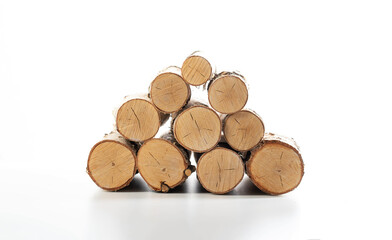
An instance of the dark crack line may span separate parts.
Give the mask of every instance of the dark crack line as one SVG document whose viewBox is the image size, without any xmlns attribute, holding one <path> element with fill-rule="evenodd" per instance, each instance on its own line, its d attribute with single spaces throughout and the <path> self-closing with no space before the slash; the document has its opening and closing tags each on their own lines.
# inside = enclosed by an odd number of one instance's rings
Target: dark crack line
<svg viewBox="0 0 392 240">
<path fill-rule="evenodd" d="M 239 121 L 235 118 L 233 119 L 240 125 L 241 125 Z"/>
<path fill-rule="evenodd" d="M 191 134 L 192 133 L 189 133 L 184 136 L 182 137 L 185 138 Z"/>
<path fill-rule="evenodd" d="M 195 123 L 197 127 L 200 134 L 201 136 L 201 130 L 196 120 L 194 120 Z"/>
<path fill-rule="evenodd" d="M 159 164 L 157 165 L 160 165 L 159 161 L 149 152 L 150 156 Z"/>
<path fill-rule="evenodd" d="M 279 175 L 282 188 L 283 188 L 282 176 L 280 175 Z"/>
<path fill-rule="evenodd" d="M 282 157 L 284 152 L 282 152 L 280 158 L 280 164 L 281 166 Z"/>
<path fill-rule="evenodd" d="M 133 108 L 131 106 L 131 109 L 135 116 L 138 122 L 139 129 L 141 129 L 140 121 Z"/>
<path fill-rule="evenodd" d="M 221 168 L 219 162 L 217 161 L 218 166 L 219 170 L 218 174 L 219 173 L 218 177 L 219 175 L 219 178 L 216 186 L 218 186 L 218 185 L 221 181 Z M 222 160 L 223 158 L 223 156 L 221 155 Z"/>
</svg>

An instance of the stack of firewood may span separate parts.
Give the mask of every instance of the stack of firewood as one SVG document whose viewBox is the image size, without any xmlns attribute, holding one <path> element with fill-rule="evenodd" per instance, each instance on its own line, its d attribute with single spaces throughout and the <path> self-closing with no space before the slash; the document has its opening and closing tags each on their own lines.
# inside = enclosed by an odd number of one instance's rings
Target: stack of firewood
<svg viewBox="0 0 392 240">
<path fill-rule="evenodd" d="M 181 67 L 170 67 L 158 75 L 151 83 L 147 94 L 134 97 L 127 97 L 115 113 L 115 131 L 105 135 L 104 139 L 93 146 L 88 157 L 87 171 L 92 180 L 100 187 L 106 190 L 115 191 L 128 186 L 136 173 L 140 174 L 152 190 L 166 192 L 184 182 L 195 170 L 200 183 L 207 191 L 218 194 L 224 194 L 234 189 L 242 181 L 245 172 L 254 184 L 262 191 L 274 195 L 286 193 L 294 189 L 300 184 L 304 171 L 304 166 L 298 146 L 293 139 L 265 132 L 264 124 L 260 116 L 253 111 L 245 108 L 248 98 L 248 90 L 243 76 L 235 72 L 214 73 L 210 62 L 199 54 L 195 53 L 186 59 Z M 202 86 L 207 86 L 208 104 L 191 99 L 191 86 Z M 155 137 L 159 129 L 170 117 L 171 130 L 158 138 Z M 191 165 L 190 158 L 192 151 L 198 167 Z"/>
</svg>

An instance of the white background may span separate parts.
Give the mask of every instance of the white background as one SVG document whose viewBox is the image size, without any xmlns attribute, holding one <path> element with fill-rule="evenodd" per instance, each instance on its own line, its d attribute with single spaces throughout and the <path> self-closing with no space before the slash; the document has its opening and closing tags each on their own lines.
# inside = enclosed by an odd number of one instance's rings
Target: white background
<svg viewBox="0 0 392 240">
<path fill-rule="evenodd" d="M 392 3 L 388 1 L 236 1 L 151 2 L 147 1 L 24 1 L 10 0 L 0 2 L 0 239 L 359 239 L 391 239 L 391 183 L 391 149 L 392 13 Z M 261 194 L 246 178 L 231 194 L 221 196 L 204 193 L 193 174 L 184 186 L 170 194 L 161 194 L 149 191 L 139 175 L 125 191 L 114 193 L 102 191 L 90 179 L 85 172 L 89 150 L 105 133 L 110 131 L 114 122 L 112 112 L 125 95 L 146 91 L 157 72 L 170 65 L 181 65 L 187 56 L 197 49 L 210 55 L 218 71 L 239 70 L 246 78 L 250 86 L 248 107 L 258 112 L 263 118 L 267 131 L 293 137 L 301 147 L 305 164 L 305 175 L 301 184 L 294 192 L 275 197 Z"/>
</svg>

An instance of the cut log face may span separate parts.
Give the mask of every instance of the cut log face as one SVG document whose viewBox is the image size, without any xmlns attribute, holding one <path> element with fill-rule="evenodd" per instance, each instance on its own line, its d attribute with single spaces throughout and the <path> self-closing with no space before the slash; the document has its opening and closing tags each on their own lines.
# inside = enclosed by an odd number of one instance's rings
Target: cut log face
<svg viewBox="0 0 392 240">
<path fill-rule="evenodd" d="M 226 148 L 218 147 L 208 152 L 203 154 L 198 161 L 197 166 L 197 175 L 200 182 L 203 187 L 208 191 L 217 194 L 223 194 L 228 192 L 232 190 L 239 184 L 242 179 L 244 175 L 244 166 L 242 160 L 239 155 L 235 152 Z"/>
<path fill-rule="evenodd" d="M 180 75 L 171 72 L 167 72 L 161 74 L 157 76 L 151 84 L 150 89 L 150 96 L 154 105 L 161 111 L 166 113 L 170 113 L 178 111 L 187 103 L 190 97 L 190 90 L 189 86 L 183 79 Z"/>
<path fill-rule="evenodd" d="M 233 114 L 226 116 L 224 120 L 223 127 L 224 136 L 228 144 L 234 149 L 238 151 L 247 151 L 255 147 L 262 139 L 265 131 L 263 122 L 262 122 L 261 118 L 251 111 L 247 110 L 242 110 Z"/>
<path fill-rule="evenodd" d="M 138 169 L 142 177 L 153 190 L 158 191 L 166 192 L 185 181 L 192 171 L 192 169 L 187 154 L 176 146 L 170 141 L 162 139 L 153 139 L 146 141 L 138 151 L 137 163 Z M 188 169 L 190 171 L 189 175 L 185 173 Z"/>
<path fill-rule="evenodd" d="M 204 106 L 193 106 L 182 111 L 175 119 L 173 125 L 173 129 L 174 135 L 177 141 L 185 148 L 192 151 L 199 152 L 204 152 L 209 150 L 216 146 L 220 139 L 222 126 L 221 121 L 219 117 L 216 112 L 209 108 Z"/>
<path fill-rule="evenodd" d="M 159 112 L 150 101 L 143 99 L 131 99 L 123 104 L 120 108 L 117 113 L 116 122 L 118 132 L 126 138 L 135 141 L 144 141 L 150 139 L 155 136 L 159 129 L 162 120 Z"/>
<path fill-rule="evenodd" d="M 121 136 L 117 133 L 116 135 L 118 139 L 114 138 L 110 139 L 106 139 L 96 144 L 90 152 L 88 160 L 87 171 L 94 182 L 100 187 L 106 190 L 115 191 L 129 185 L 133 178 L 136 172 L 136 156 L 135 151 L 132 145 L 123 139 L 120 140 Z"/>
<path fill-rule="evenodd" d="M 249 160 L 246 165 L 248 175 L 252 181 L 260 190 L 273 195 L 283 194 L 293 190 L 300 184 L 304 171 L 303 161 L 298 149 L 294 143 L 289 143 L 289 141 L 275 138 L 274 135 L 266 135 L 264 138 L 263 143 L 257 148 L 253 150 Z"/>
<path fill-rule="evenodd" d="M 228 114 L 234 113 L 242 109 L 246 105 L 248 98 L 248 94 L 247 87 L 244 81 L 240 77 L 234 74 L 223 74 L 213 80 L 208 89 L 208 99 L 211 106 L 217 111 L 221 113 Z"/>
<path fill-rule="evenodd" d="M 182 76 L 185 81 L 189 84 L 194 86 L 198 86 L 203 84 L 210 80 L 212 76 L 212 68 L 210 63 L 204 58 L 200 56 L 192 55 L 185 60 L 182 66 Z"/>
</svg>

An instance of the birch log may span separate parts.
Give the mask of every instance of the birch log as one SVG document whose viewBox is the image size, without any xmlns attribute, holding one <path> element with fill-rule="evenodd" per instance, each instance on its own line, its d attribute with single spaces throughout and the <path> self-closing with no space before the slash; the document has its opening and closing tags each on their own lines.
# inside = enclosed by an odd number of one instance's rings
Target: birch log
<svg viewBox="0 0 392 240">
<path fill-rule="evenodd" d="M 208 152 L 201 154 L 194 154 L 197 162 L 197 177 L 203 188 L 212 193 L 219 194 L 223 194 L 231 191 L 240 183 L 243 178 L 244 174 L 244 165 L 242 159 L 238 153 L 229 148 L 229 146 L 222 143 L 218 143 L 220 144 L 212 150 Z"/>
<path fill-rule="evenodd" d="M 173 115 L 173 122 L 172 127 L 175 139 L 185 148 L 191 151 L 198 152 L 203 152 L 211 150 L 212 148 L 216 146 L 220 139 L 222 126 L 221 120 L 217 113 L 213 110 L 204 105 L 197 102 L 190 102 L 183 110 L 178 113 Z"/>
<path fill-rule="evenodd" d="M 289 192 L 296 188 L 301 182 L 304 172 L 304 164 L 300 153 L 299 148 L 293 139 L 273 134 L 266 134 L 261 144 L 251 152 L 250 158 L 246 163 L 246 167 L 247 173 L 253 183 L 261 190 L 272 195 L 277 195 Z"/>
<path fill-rule="evenodd" d="M 159 138 L 151 139 L 145 142 L 141 147 L 138 153 L 137 164 L 139 172 L 150 188 L 156 191 L 167 192 L 171 189 L 174 188 L 184 182 L 196 168 L 190 163 L 190 152 L 181 147 L 169 133 Z"/>
<path fill-rule="evenodd" d="M 246 104 L 248 99 L 248 91 L 243 76 L 236 73 L 230 72 L 222 72 L 215 77 L 209 84 L 208 89 L 208 99 L 210 104 L 212 108 L 221 113 L 225 114 L 229 114 L 234 113 L 241 110 Z"/>
<path fill-rule="evenodd" d="M 93 146 L 88 157 L 87 172 L 96 185 L 106 190 L 112 191 L 116 191 L 129 185 L 136 173 L 136 145 L 125 139 L 117 132 L 112 132 L 109 134 L 105 135 L 104 139 Z"/>
<path fill-rule="evenodd" d="M 255 147 L 263 139 L 265 129 L 264 124 L 261 118 L 254 112 L 250 110 L 242 110 L 232 114 L 226 115 L 223 120 L 223 129 L 224 137 L 228 144 L 234 149 L 238 151 L 248 151 Z"/>
<path fill-rule="evenodd" d="M 199 86 L 204 84 L 209 80 L 212 78 L 213 74 L 212 67 L 209 61 L 198 53 L 193 53 L 192 55 L 187 58 L 186 59 L 183 63 L 182 68 L 182 76 L 185 81 L 186 82 L 191 85 L 195 86 Z"/>
<path fill-rule="evenodd" d="M 169 115 L 163 113 L 158 110 L 153 104 L 151 100 L 146 96 L 139 96 L 141 97 L 127 98 L 118 110 L 116 114 L 116 123 L 117 131 L 126 138 L 132 141 L 141 142 L 150 139 L 154 137 L 158 131 L 161 125 L 167 120 Z"/>
<path fill-rule="evenodd" d="M 181 69 L 177 67 L 168 67 L 155 78 L 151 84 L 149 89 L 150 97 L 154 105 L 161 111 L 165 113 L 171 113 L 176 112 L 186 105 L 189 100 L 191 95 L 191 91 L 189 86 L 184 80 L 181 76 Z"/>
</svg>

